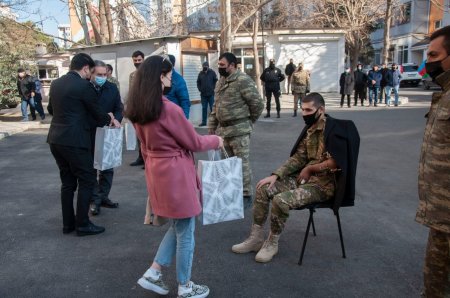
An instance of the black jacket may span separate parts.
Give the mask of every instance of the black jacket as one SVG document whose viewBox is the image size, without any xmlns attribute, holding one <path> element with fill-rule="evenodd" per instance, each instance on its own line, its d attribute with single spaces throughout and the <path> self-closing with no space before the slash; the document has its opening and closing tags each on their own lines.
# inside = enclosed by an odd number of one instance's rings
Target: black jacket
<svg viewBox="0 0 450 298">
<path fill-rule="evenodd" d="M 389 71 L 389 69 L 387 68 L 382 68 L 380 71 L 382 75 L 382 79 L 380 83 L 381 87 L 383 87 L 387 85 L 387 75 Z"/>
<path fill-rule="evenodd" d="M 260 80 L 264 82 L 266 91 L 279 91 L 280 89 L 280 82 L 284 80 L 285 78 L 280 69 L 275 67 L 276 68 L 271 69 L 270 67 L 267 67 L 263 72 L 260 77 Z"/>
<path fill-rule="evenodd" d="M 364 89 L 367 85 L 367 76 L 364 72 L 360 70 L 356 70 L 354 73 L 355 83 L 355 90 L 360 90 Z"/>
<path fill-rule="evenodd" d="M 27 75 L 21 80 L 19 77 L 17 80 L 17 86 L 18 92 L 21 97 L 26 97 L 24 98 L 29 99 L 31 96 L 31 92 L 35 92 L 36 87 L 34 81 L 33 77 Z"/>
<path fill-rule="evenodd" d="M 82 148 L 91 148 L 90 129 L 89 117 L 93 116 L 98 126 L 103 126 L 110 123 L 110 116 L 106 113 L 102 111 L 98 103 L 98 98 L 97 93 L 92 83 L 80 77 L 78 73 L 72 71 L 53 81 L 50 88 L 48 111 L 53 116 L 47 139 L 47 143 Z"/>
<path fill-rule="evenodd" d="M 353 206 L 355 198 L 355 183 L 357 163 L 360 143 L 360 137 L 357 129 L 352 120 L 342 120 L 333 118 L 327 115 L 324 134 L 326 149 L 331 155 L 336 162 L 340 171 L 336 172 L 336 185 L 333 210 L 336 213 L 340 206 Z M 291 156 L 295 154 L 300 143 L 305 136 L 308 128 L 307 125 L 302 131 L 291 152 Z"/>
<path fill-rule="evenodd" d="M 287 76 L 291 76 L 295 70 L 296 68 L 295 64 L 294 63 L 291 63 L 287 64 L 285 69 L 285 73 Z"/>
<path fill-rule="evenodd" d="M 200 92 L 202 96 L 210 96 L 214 95 L 214 91 L 216 83 L 218 80 L 217 76 L 215 72 L 209 68 L 208 68 L 207 72 L 202 71 L 198 74 L 197 83 L 197 87 Z"/>
</svg>

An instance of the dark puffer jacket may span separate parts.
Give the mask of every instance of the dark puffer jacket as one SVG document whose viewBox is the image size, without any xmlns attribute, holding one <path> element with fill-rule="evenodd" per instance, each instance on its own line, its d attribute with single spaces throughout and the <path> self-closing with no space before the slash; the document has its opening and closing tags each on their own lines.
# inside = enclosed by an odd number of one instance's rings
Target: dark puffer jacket
<svg viewBox="0 0 450 298">
<path fill-rule="evenodd" d="M 285 75 L 282 73 L 280 69 L 276 67 L 273 68 L 267 67 L 261 75 L 260 78 L 264 83 L 266 92 L 269 91 L 279 91 L 280 89 L 280 82 L 281 82 L 285 79 Z"/>
</svg>

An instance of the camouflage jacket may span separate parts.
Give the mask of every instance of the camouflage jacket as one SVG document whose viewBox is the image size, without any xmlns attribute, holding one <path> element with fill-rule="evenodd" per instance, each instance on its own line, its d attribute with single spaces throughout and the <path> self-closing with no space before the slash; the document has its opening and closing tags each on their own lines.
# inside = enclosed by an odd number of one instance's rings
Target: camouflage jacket
<svg viewBox="0 0 450 298">
<path fill-rule="evenodd" d="M 297 93 L 306 93 L 307 90 L 310 90 L 310 79 L 309 74 L 306 70 L 302 69 L 304 70 L 294 72 L 291 77 L 291 91 Z"/>
<path fill-rule="evenodd" d="M 251 133 L 253 127 L 253 123 L 258 119 L 264 107 L 263 100 L 258 92 L 254 81 L 246 74 L 238 70 L 227 78 L 223 77 L 217 82 L 215 90 L 215 102 L 208 120 L 208 128 L 215 130 L 218 135 L 224 137 L 232 137 Z"/>
<path fill-rule="evenodd" d="M 450 233 L 450 70 L 437 77 L 436 82 L 443 88 L 442 92 L 433 93 L 431 106 L 427 115 L 427 119 L 421 151 L 419 167 L 418 185 L 419 191 L 419 205 L 416 217 L 416 221 L 429 227 L 446 233 Z"/>
<path fill-rule="evenodd" d="M 307 166 L 323 162 L 327 159 L 331 158 L 331 155 L 326 151 L 325 146 L 324 132 L 325 128 L 326 118 L 323 114 L 317 122 L 308 129 L 306 136 L 300 143 L 295 154 L 290 157 L 281 167 L 272 173 L 280 178 L 288 176 L 292 176 L 296 178 L 302 169 Z M 313 174 L 308 182 L 308 183 L 316 186 L 326 193 L 327 196 L 332 197 L 334 196 L 335 184 L 334 174 L 329 169 L 322 172 Z"/>
<path fill-rule="evenodd" d="M 120 86 L 119 82 L 117 78 L 111 76 L 111 78 L 110 76 L 107 80 L 112 83 L 116 85 L 118 90 L 120 91 Z"/>
</svg>

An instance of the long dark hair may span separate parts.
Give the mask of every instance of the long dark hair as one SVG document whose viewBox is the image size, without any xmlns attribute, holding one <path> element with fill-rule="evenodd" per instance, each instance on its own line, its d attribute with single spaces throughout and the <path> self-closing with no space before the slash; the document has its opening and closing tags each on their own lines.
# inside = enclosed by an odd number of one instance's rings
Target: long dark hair
<svg viewBox="0 0 450 298">
<path fill-rule="evenodd" d="M 165 75 L 171 71 L 173 67 L 169 59 L 161 56 L 150 56 L 140 65 L 134 76 L 132 84 L 130 88 L 126 104 L 125 115 L 131 122 L 140 124 L 142 125 L 159 119 L 163 105 L 162 100 L 161 74 Z"/>
</svg>

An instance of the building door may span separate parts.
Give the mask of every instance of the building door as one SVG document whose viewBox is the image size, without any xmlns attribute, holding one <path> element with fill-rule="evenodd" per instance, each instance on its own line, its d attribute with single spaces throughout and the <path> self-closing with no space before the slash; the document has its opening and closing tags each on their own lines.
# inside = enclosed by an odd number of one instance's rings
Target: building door
<svg viewBox="0 0 450 298">
<path fill-rule="evenodd" d="M 182 74 L 186 82 L 190 98 L 191 101 L 200 100 L 200 93 L 197 88 L 197 80 L 199 72 L 202 70 L 202 63 L 208 60 L 205 54 L 182 54 Z"/>
</svg>

